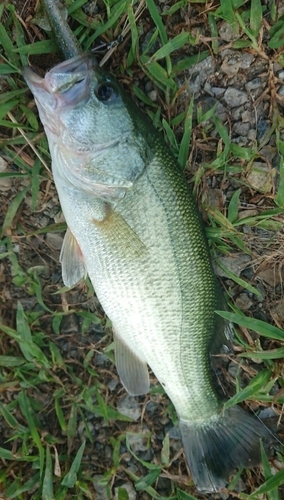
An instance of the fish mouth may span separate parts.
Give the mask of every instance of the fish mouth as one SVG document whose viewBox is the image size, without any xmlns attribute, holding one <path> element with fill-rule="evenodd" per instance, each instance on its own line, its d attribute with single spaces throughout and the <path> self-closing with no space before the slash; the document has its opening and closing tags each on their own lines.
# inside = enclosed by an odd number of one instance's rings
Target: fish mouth
<svg viewBox="0 0 284 500">
<path fill-rule="evenodd" d="M 46 73 L 43 78 L 34 71 L 30 66 L 23 68 L 22 73 L 27 84 L 34 96 L 39 110 L 41 119 L 45 127 L 50 128 L 56 128 L 51 125 L 50 114 L 67 108 L 76 106 L 78 102 L 82 103 L 90 98 L 89 82 L 95 78 L 95 72 L 93 70 L 98 64 L 93 54 L 88 52 L 65 61 L 57 65 Z"/>
<path fill-rule="evenodd" d="M 83 79 L 90 71 L 98 65 L 96 59 L 91 52 L 87 52 L 58 64 L 46 73 L 45 77 L 43 78 L 34 71 L 31 66 L 23 68 L 22 73 L 25 80 L 30 88 L 37 87 L 45 88 L 47 90 L 54 93 L 64 91 L 64 87 L 69 83 L 71 84 Z"/>
</svg>

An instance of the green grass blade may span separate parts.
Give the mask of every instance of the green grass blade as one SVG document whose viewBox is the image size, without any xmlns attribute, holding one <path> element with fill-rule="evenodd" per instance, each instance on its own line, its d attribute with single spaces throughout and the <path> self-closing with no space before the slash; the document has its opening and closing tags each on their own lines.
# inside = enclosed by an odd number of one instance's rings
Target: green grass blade
<svg viewBox="0 0 284 500">
<path fill-rule="evenodd" d="M 73 462 L 72 463 L 69 471 L 63 479 L 61 483 L 62 486 L 66 486 L 70 488 L 72 488 L 75 484 L 77 480 L 77 474 L 79 470 L 81 463 L 82 458 L 85 447 L 86 441 L 84 441 L 80 447 L 77 453 Z"/>
<path fill-rule="evenodd" d="M 10 205 L 7 212 L 2 226 L 2 230 L 0 230 L 0 236 L 4 235 L 7 229 L 11 227 L 13 221 L 18 211 L 21 204 L 25 198 L 26 195 L 30 188 L 30 186 L 27 186 L 15 196 Z"/>
<path fill-rule="evenodd" d="M 239 325 L 250 329 L 256 332 L 265 337 L 277 340 L 284 341 L 284 331 L 263 321 L 238 314 L 222 311 L 216 311 L 220 316 L 230 321 Z"/>
<path fill-rule="evenodd" d="M 263 495 L 263 494 L 271 492 L 273 490 L 278 488 L 284 484 L 284 469 L 283 469 L 279 471 L 274 475 L 265 481 L 266 482 L 252 493 L 248 498 L 255 499 L 256 499 L 258 495 Z"/>
<path fill-rule="evenodd" d="M 192 121 L 194 101 L 194 97 L 192 96 L 186 115 L 186 117 L 184 123 L 184 131 L 180 146 L 178 158 L 178 161 L 182 169 L 186 169 L 185 168 L 187 164 L 190 146 L 190 142 L 192 130 Z"/>
<path fill-rule="evenodd" d="M 232 224 L 237 221 L 238 217 L 238 212 L 240 200 L 239 199 L 241 193 L 241 189 L 238 189 L 233 195 L 230 201 L 228 209 L 228 219 Z"/>
<path fill-rule="evenodd" d="M 51 457 L 50 448 L 48 444 L 46 447 L 46 463 L 44 476 L 43 480 L 42 491 L 42 499 L 45 500 L 50 500 L 54 499 L 53 478 L 52 461 Z"/>
<path fill-rule="evenodd" d="M 15 54 L 14 47 L 12 42 L 5 28 L 1 22 L 0 24 L 0 43 L 2 46 L 8 58 L 14 66 L 18 67 L 19 65 L 19 59 L 17 54 Z"/>
<path fill-rule="evenodd" d="M 260 31 L 260 29 L 262 25 L 262 18 L 263 14 L 262 9 L 262 5 L 261 0 L 251 0 L 250 17 L 250 28 L 253 34 L 253 35 L 257 37 Z"/>
<path fill-rule="evenodd" d="M 44 467 L 45 451 L 42 445 L 40 437 L 36 427 L 37 425 L 34 411 L 32 407 L 29 399 L 25 392 L 21 391 L 18 397 L 18 401 L 20 406 L 21 411 L 25 418 L 28 424 L 31 435 L 32 438 L 39 451 L 40 476 L 42 476 L 44 471 Z"/>
<path fill-rule="evenodd" d="M 194 40 L 189 33 L 183 32 L 178 35 L 172 39 L 167 43 L 157 50 L 157 52 L 151 57 L 150 61 L 157 61 L 169 55 L 176 50 L 180 49 L 182 47 L 189 42 L 193 44 Z"/>
<path fill-rule="evenodd" d="M 159 13 L 155 3 L 153 0 L 146 0 L 146 3 L 152 18 L 158 29 L 160 36 L 163 47 L 167 44 L 168 40 L 166 30 Z"/>
<path fill-rule="evenodd" d="M 54 53 L 58 51 L 58 48 L 56 42 L 52 40 L 44 40 L 42 41 L 36 42 L 36 43 L 23 46 L 16 49 L 14 49 L 14 51 L 22 55 L 34 55 L 39 54 Z"/>
<path fill-rule="evenodd" d="M 268 369 L 264 369 L 257 374 L 244 389 L 241 390 L 231 398 L 224 404 L 224 409 L 227 409 L 247 399 L 253 399 L 255 394 L 265 386 L 269 382 L 272 372 L 272 371 Z"/>
</svg>

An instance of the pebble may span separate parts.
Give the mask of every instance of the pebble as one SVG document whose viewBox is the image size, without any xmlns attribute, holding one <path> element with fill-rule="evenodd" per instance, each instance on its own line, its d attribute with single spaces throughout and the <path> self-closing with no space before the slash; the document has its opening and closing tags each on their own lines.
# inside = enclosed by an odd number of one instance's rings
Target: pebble
<svg viewBox="0 0 284 500">
<path fill-rule="evenodd" d="M 231 78 L 237 74 L 240 68 L 241 64 L 241 58 L 240 53 L 239 53 L 235 51 L 231 51 L 230 55 L 225 56 L 223 62 L 221 66 L 221 70 L 230 78 Z"/>
<path fill-rule="evenodd" d="M 60 234 L 52 232 L 50 232 L 46 234 L 46 243 L 56 250 L 61 250 L 62 245 L 63 241 L 63 237 Z"/>
<path fill-rule="evenodd" d="M 284 325 L 284 301 L 283 299 L 279 301 L 279 303 L 272 307 L 271 310 L 273 318 L 275 318 L 279 323 L 280 324 Z"/>
<path fill-rule="evenodd" d="M 135 397 L 131 396 L 127 394 L 127 395 L 122 398 L 118 404 L 117 409 L 120 413 L 133 419 L 133 420 L 137 420 L 140 418 L 141 414 L 141 409 Z"/>
<path fill-rule="evenodd" d="M 178 426 L 173 426 L 169 429 L 168 434 L 169 432 L 169 438 L 172 439 L 176 439 L 180 440 L 181 438 L 181 434 L 180 430 Z"/>
<path fill-rule="evenodd" d="M 144 452 L 148 450 L 149 446 L 148 447 L 149 429 L 144 425 L 137 425 L 139 426 L 135 426 L 136 432 L 127 432 L 127 435 L 128 441 L 130 445 L 131 450 L 136 454 L 138 452 Z"/>
<path fill-rule="evenodd" d="M 245 136 L 248 134 L 250 127 L 250 123 L 239 122 L 235 122 L 233 126 L 233 131 L 239 135 L 244 136 Z"/>
<path fill-rule="evenodd" d="M 110 391 L 114 391 L 116 388 L 118 384 L 118 381 L 114 379 L 111 379 L 107 384 L 107 385 L 110 390 Z"/>
<path fill-rule="evenodd" d="M 119 486 L 114 488 L 114 500 L 118 500 L 121 498 L 127 498 L 128 500 L 136 500 L 137 496 L 137 494 L 133 486 L 130 482 L 126 482 Z M 127 497 L 125 495 L 126 492 L 127 496 Z"/>
<path fill-rule="evenodd" d="M 7 161 L 5 160 L 3 159 L 5 158 L 0 157 L 0 172 L 3 172 L 7 169 L 8 165 Z"/>
<path fill-rule="evenodd" d="M 224 99 L 227 105 L 233 108 L 241 105 L 248 101 L 248 96 L 246 92 L 240 90 L 233 87 L 228 87 L 224 95 Z"/>
<path fill-rule="evenodd" d="M 222 97 L 224 94 L 226 89 L 221 87 L 210 87 L 210 90 L 213 96 L 220 97 Z"/>
<path fill-rule="evenodd" d="M 231 25 L 226 21 L 224 21 L 220 27 L 219 30 L 219 35 L 221 39 L 227 42 L 235 41 L 235 40 L 239 39 L 242 33 L 240 33 L 238 29 L 233 29 Z"/>
<path fill-rule="evenodd" d="M 258 89 L 261 85 L 261 80 L 260 78 L 256 78 L 252 80 L 245 85 L 246 90 L 250 91 Z"/>
<path fill-rule="evenodd" d="M 215 68 L 215 64 L 214 60 L 210 55 L 202 61 L 194 66 L 193 70 L 189 72 L 188 81 L 190 90 L 192 94 L 199 93 L 203 84 L 204 84 L 208 77 L 214 74 Z"/>
<path fill-rule="evenodd" d="M 69 335 L 67 334 L 79 333 L 79 325 L 78 318 L 76 314 L 73 313 L 65 316 L 63 316 L 60 327 L 60 333 Z"/>
<path fill-rule="evenodd" d="M 210 189 L 208 192 L 208 201 L 209 205 L 218 208 L 220 211 L 223 207 L 225 202 L 225 196 L 222 190 L 217 188 L 215 189 Z"/>
<path fill-rule="evenodd" d="M 257 135 L 257 133 L 255 129 L 250 129 L 247 135 L 247 137 L 249 141 L 254 141 L 252 142 L 256 141 Z"/>
<path fill-rule="evenodd" d="M 249 298 L 247 294 L 248 293 L 242 293 L 236 298 L 235 303 L 236 307 L 243 311 L 246 311 L 250 309 L 253 304 L 253 303 Z"/>
<path fill-rule="evenodd" d="M 157 99 L 157 91 L 154 89 L 147 93 L 148 98 L 152 101 L 155 102 Z"/>
<path fill-rule="evenodd" d="M 241 65 L 240 64 L 241 69 L 249 69 L 251 66 L 254 60 L 254 55 L 247 52 L 242 52 Z"/>
<path fill-rule="evenodd" d="M 10 177 L 0 177 L 0 190 L 1 192 L 5 192 L 10 191 L 10 190 L 12 186 L 12 178 Z M 1 168 L 0 170 L 1 172 Z"/>
<path fill-rule="evenodd" d="M 251 167 L 251 171 L 247 175 L 247 180 L 251 187 L 255 190 L 264 193 L 268 193 L 272 191 L 273 185 L 273 178 L 275 177 L 276 173 L 275 169 L 270 169 L 266 164 L 259 162 L 253 162 Z"/>
<path fill-rule="evenodd" d="M 254 113 L 250 110 L 246 110 L 241 113 L 241 117 L 243 122 L 250 122 L 251 125 L 254 120 L 255 120 L 255 113 Z"/>
<path fill-rule="evenodd" d="M 269 268 L 261 270 L 260 272 L 257 272 L 257 278 L 264 281 L 272 287 L 275 287 L 281 283 L 283 278 L 282 277 L 280 272 L 274 267 L 269 267 Z"/>
<path fill-rule="evenodd" d="M 251 261 L 251 257 L 249 255 L 239 253 L 241 254 L 233 254 L 229 256 L 222 256 L 218 259 L 226 268 L 237 276 L 239 277 L 242 271 L 246 268 L 248 263 Z M 214 266 L 215 272 L 216 272 L 218 276 L 225 277 L 229 277 L 226 273 L 226 271 L 223 271 L 215 262 Z"/>
<path fill-rule="evenodd" d="M 92 477 L 93 481 L 93 485 L 96 492 L 96 500 L 109 500 L 109 498 L 106 486 L 104 485 L 99 484 L 99 481 L 104 479 L 104 476 L 102 475 L 96 475 Z"/>
<path fill-rule="evenodd" d="M 264 138 L 266 134 L 270 128 L 271 125 L 270 122 L 261 119 L 257 124 L 257 133 L 258 139 L 259 141 Z"/>
</svg>

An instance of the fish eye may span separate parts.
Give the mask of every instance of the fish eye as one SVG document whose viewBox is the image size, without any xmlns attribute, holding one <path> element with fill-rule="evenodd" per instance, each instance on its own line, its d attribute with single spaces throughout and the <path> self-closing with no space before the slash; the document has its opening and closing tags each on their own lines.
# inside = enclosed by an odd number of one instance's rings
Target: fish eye
<svg viewBox="0 0 284 500">
<path fill-rule="evenodd" d="M 95 93 L 97 97 L 100 101 L 107 102 L 109 102 L 113 100 L 117 95 L 115 89 L 108 83 L 103 83 L 99 85 L 95 91 Z"/>
</svg>

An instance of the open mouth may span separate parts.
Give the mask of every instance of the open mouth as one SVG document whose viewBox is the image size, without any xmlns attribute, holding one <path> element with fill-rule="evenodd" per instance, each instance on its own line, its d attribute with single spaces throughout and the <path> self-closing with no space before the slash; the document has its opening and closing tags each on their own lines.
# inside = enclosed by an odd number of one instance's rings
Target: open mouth
<svg viewBox="0 0 284 500">
<path fill-rule="evenodd" d="M 85 79 L 88 74 L 93 68 L 97 66 L 97 61 L 91 52 L 89 52 L 60 63 L 46 73 L 45 77 L 43 78 L 36 73 L 31 67 L 25 67 L 22 72 L 25 80 L 33 92 L 37 88 L 39 87 L 48 92 L 53 93 L 57 92 L 61 93 Z"/>
</svg>

